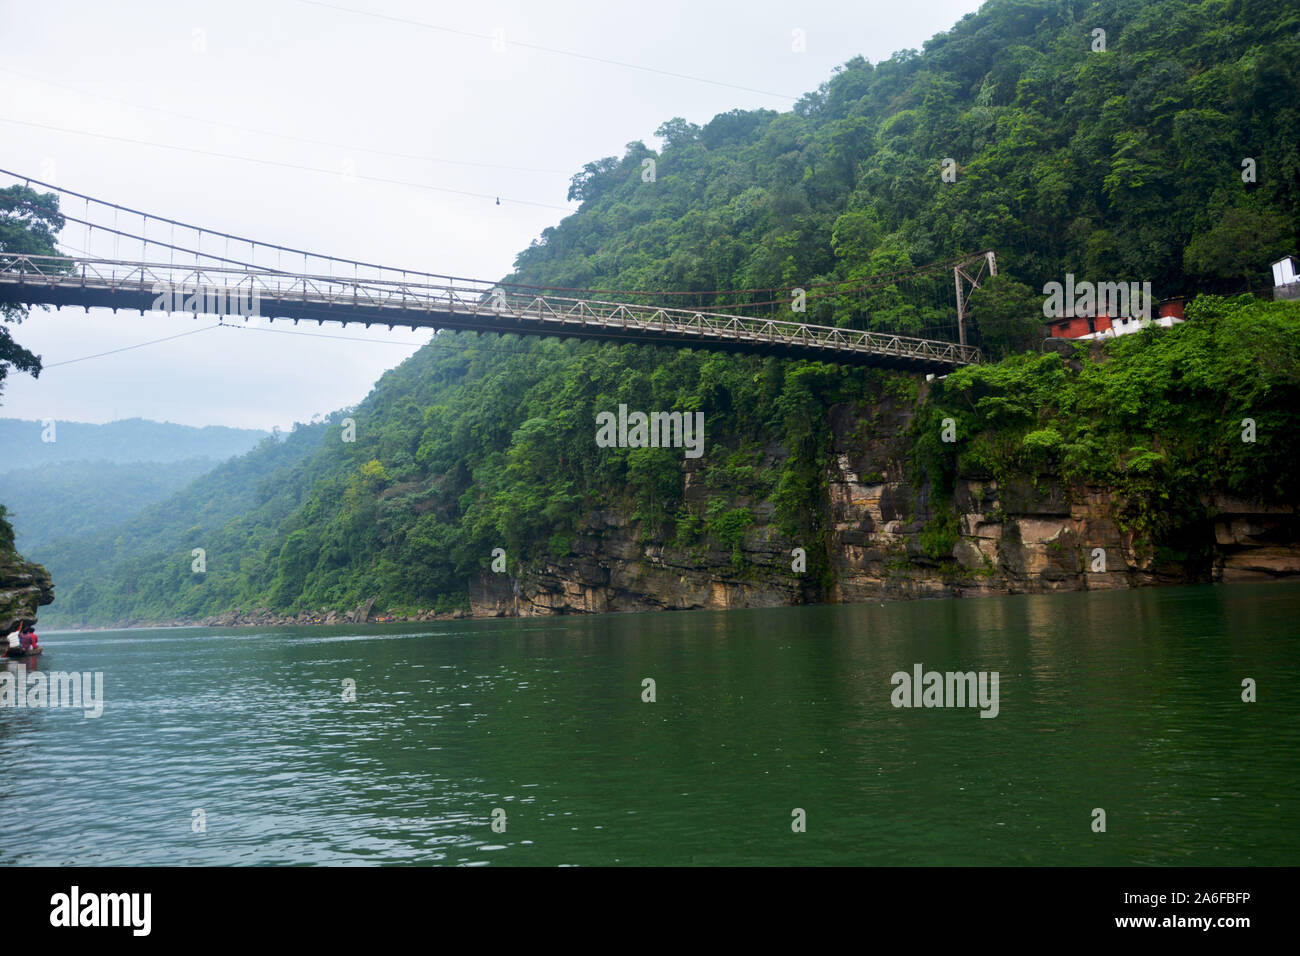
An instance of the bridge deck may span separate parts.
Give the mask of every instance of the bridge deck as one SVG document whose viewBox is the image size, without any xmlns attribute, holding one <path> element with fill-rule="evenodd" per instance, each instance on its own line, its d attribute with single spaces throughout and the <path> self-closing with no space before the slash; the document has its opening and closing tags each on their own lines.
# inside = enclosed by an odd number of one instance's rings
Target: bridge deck
<svg viewBox="0 0 1300 956">
<path fill-rule="evenodd" d="M 955 343 L 785 321 L 614 302 L 510 294 L 483 284 L 437 285 L 393 279 L 309 275 L 278 271 L 10 254 L 0 253 L 0 303 L 207 313 L 397 326 L 570 337 L 755 353 L 924 372 L 942 372 L 980 361 L 979 349 Z"/>
</svg>

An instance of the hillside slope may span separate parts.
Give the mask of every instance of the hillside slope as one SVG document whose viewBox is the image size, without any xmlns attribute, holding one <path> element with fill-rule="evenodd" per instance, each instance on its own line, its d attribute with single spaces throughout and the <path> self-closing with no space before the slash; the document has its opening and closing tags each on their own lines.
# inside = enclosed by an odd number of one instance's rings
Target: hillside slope
<svg viewBox="0 0 1300 956">
<path fill-rule="evenodd" d="M 199 498 L 175 499 L 166 535 L 148 520 L 132 523 L 138 545 L 97 566 L 57 564 L 79 596 L 50 610 L 84 622 L 313 617 L 324 611 L 522 613 L 771 604 L 947 593 L 987 593 L 1295 573 L 1297 484 L 1288 459 L 1300 436 L 1296 306 L 1201 295 L 1177 330 L 1142 334 L 1084 354 L 1040 355 L 1041 285 L 1069 274 L 1098 281 L 1152 281 L 1157 294 L 1234 293 L 1260 284 L 1270 255 L 1297 247 L 1300 17 L 1286 2 L 1100 2 L 1000 0 L 925 45 L 876 66 L 853 60 L 790 113 L 728 113 L 701 128 L 666 122 L 661 154 L 634 142 L 623 157 L 592 162 L 572 183 L 583 207 L 521 254 L 507 285 L 645 293 L 635 298 L 938 335 L 952 331 L 951 268 L 905 275 L 918 266 L 993 247 L 1003 273 L 973 299 L 973 335 L 997 362 L 930 385 L 907 375 L 647 347 L 443 335 L 382 379 L 355 413 L 356 441 L 343 441 L 342 419 L 243 513 L 178 534 Z M 600 447 L 595 416 L 619 409 L 704 414 L 704 455 L 692 459 L 679 448 Z M 190 548 L 206 548 L 207 572 L 190 573 Z M 792 312 L 793 288 L 808 289 L 808 313 Z M 1092 52 L 1093 29 L 1106 30 L 1106 52 Z M 1242 181 L 1243 156 L 1255 161 L 1256 181 Z M 1241 440 L 1243 419 L 1255 421 L 1254 441 Z"/>
</svg>

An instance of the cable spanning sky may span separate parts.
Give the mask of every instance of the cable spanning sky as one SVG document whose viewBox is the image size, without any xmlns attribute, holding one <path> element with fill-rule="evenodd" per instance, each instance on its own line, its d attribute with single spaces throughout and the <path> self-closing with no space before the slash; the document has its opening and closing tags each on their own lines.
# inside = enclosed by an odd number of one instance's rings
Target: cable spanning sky
<svg viewBox="0 0 1300 956">
<path fill-rule="evenodd" d="M 786 110 L 854 55 L 878 61 L 900 49 L 915 48 L 980 5 L 973 0 L 915 3 L 656 0 L 653 4 L 570 2 L 421 3 L 409 0 L 147 0 L 121 5 L 81 2 L 0 0 L 0 90 L 0 166 L 135 208 L 274 243 L 419 270 L 492 279 L 508 272 L 517 253 L 575 206 L 565 200 L 571 174 L 638 139 L 657 147 L 654 129 L 676 115 L 698 124 L 734 108 Z M 297 334 L 249 334 L 221 328 L 181 336 L 214 320 L 65 309 L 34 314 L 13 333 L 51 366 L 38 380 L 12 373 L 0 398 L 0 417 L 100 422 L 136 416 L 185 424 L 280 428 L 361 401 L 377 378 L 428 340 L 428 333 L 331 325 Z M 78 248 L 77 227 L 67 227 L 64 247 Z M 796 53 L 793 31 L 802 30 L 807 49 Z"/>
</svg>

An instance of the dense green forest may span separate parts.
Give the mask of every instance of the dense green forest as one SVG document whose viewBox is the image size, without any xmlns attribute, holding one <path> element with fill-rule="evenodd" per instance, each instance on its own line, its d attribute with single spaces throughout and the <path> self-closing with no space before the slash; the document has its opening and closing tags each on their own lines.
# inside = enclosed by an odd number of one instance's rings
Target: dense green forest
<svg viewBox="0 0 1300 956">
<path fill-rule="evenodd" d="M 464 607 L 469 579 L 485 570 L 493 547 L 506 548 L 512 570 L 567 551 L 583 514 L 618 507 L 642 529 L 679 547 L 731 551 L 759 519 L 804 542 L 824 541 L 828 407 L 888 391 L 922 408 L 911 432 L 915 477 L 941 499 L 954 474 L 1056 473 L 1121 489 L 1133 528 L 1176 552 L 1186 528 L 1203 520 L 1207 489 L 1295 503 L 1297 486 L 1288 458 L 1298 439 L 1300 306 L 1234 297 L 1266 282 L 1269 257 L 1296 249 L 1300 190 L 1300 14 L 1287 2 L 996 0 L 924 46 L 877 64 L 854 59 L 789 112 L 730 112 L 699 128 L 678 119 L 663 124 L 659 153 L 639 143 L 587 166 L 571 183 L 583 206 L 521 253 L 505 285 L 644 293 L 643 300 L 741 310 L 840 325 L 952 335 L 952 267 L 927 268 L 985 248 L 996 250 L 1001 274 L 972 299 L 973 336 L 994 362 L 948 375 L 923 400 L 917 377 L 810 363 L 633 346 L 443 334 L 384 378 L 355 412 L 355 441 L 346 441 L 342 416 L 268 443 L 131 521 L 117 538 L 65 543 L 44 557 L 62 591 L 43 617 L 59 623 L 164 620 L 257 606 L 285 610 L 353 607 L 373 594 L 387 611 Z M 1095 281 L 1152 281 L 1157 296 L 1200 294 L 1179 329 L 1144 332 L 1107 345 L 1105 361 L 1040 353 L 1043 284 L 1071 274 Z M 678 449 L 596 448 L 593 416 L 618 406 L 706 413 L 706 456 L 688 465 Z M 940 556 L 956 519 L 940 516 L 926 546 Z M 961 442 L 936 443 L 942 418 L 957 420 Z M 792 289 L 808 289 L 807 314 L 791 312 Z M 191 574 L 191 548 L 205 548 L 207 572 Z M 809 547 L 810 572 L 825 577 L 825 557 Z M 1240 421 L 1257 422 L 1257 442 L 1240 441 Z M 703 492 L 687 496 L 685 474 Z"/>
<path fill-rule="evenodd" d="M 937 334 L 953 327 L 952 269 L 884 284 L 873 278 L 992 248 L 999 259 L 1001 279 L 973 302 L 981 344 L 994 355 L 1037 345 L 1042 286 L 1069 273 L 1095 281 L 1152 281 L 1156 297 L 1260 288 L 1271 257 L 1295 250 L 1300 219 L 1300 8 L 1283 0 L 1123 0 L 1099 2 L 992 1 L 925 45 L 875 65 L 854 59 L 788 113 L 734 111 L 698 127 L 676 118 L 661 126 L 662 154 L 632 142 L 624 155 L 589 163 L 570 189 L 583 211 L 544 233 L 520 258 L 512 282 L 529 285 L 697 292 L 671 301 L 730 308 L 746 302 L 774 302 L 766 310 L 790 318 L 791 288 L 808 289 L 807 321 Z M 1105 30 L 1105 52 L 1094 52 L 1094 30 Z M 645 160 L 655 160 L 654 182 L 644 182 Z M 944 181 L 945 160 L 952 160 L 955 182 Z"/>
</svg>

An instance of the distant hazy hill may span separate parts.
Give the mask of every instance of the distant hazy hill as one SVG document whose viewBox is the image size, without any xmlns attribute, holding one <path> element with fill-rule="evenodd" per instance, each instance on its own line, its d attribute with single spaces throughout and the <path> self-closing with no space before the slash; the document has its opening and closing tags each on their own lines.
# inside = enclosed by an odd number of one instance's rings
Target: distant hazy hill
<svg viewBox="0 0 1300 956">
<path fill-rule="evenodd" d="M 60 462 L 0 473 L 0 501 L 7 507 L 19 551 L 28 554 L 41 551 L 53 540 L 91 535 L 126 521 L 149 505 L 168 497 L 219 464 L 213 458 L 195 458 L 172 462 Z"/>
<path fill-rule="evenodd" d="M 28 556 L 45 564 L 56 584 L 56 604 L 41 609 L 40 620 L 48 625 L 83 624 L 99 619 L 160 619 L 196 614 L 211 597 L 208 585 L 225 586 L 239 571 L 228 566 L 224 556 L 246 549 L 259 550 L 275 539 L 280 525 L 297 511 L 330 462 L 316 460 L 327 431 L 332 427 L 337 437 L 340 413 L 319 424 L 301 426 L 277 440 L 268 436 L 245 455 L 226 461 L 164 498 L 151 502 L 125 521 L 98 532 L 66 538 L 29 549 Z M 201 546 L 211 552 L 210 575 L 192 575 L 190 549 Z M 150 593 L 142 594 L 134 584 L 146 568 L 150 573 L 168 568 L 167 587 L 141 583 Z M 180 589 L 193 592 L 172 604 Z M 234 593 L 225 593 L 226 604 L 238 599 Z"/>
<path fill-rule="evenodd" d="M 41 422 L 0 418 L 0 473 L 54 463 L 101 461 L 119 463 L 142 462 L 170 462 L 201 458 L 211 459 L 213 464 L 250 451 L 268 432 L 211 425 L 201 428 L 135 418 L 100 424 L 60 421 L 54 423 L 53 441 L 42 441 L 46 429 Z M 0 494 L 0 501 L 9 502 Z"/>
</svg>

